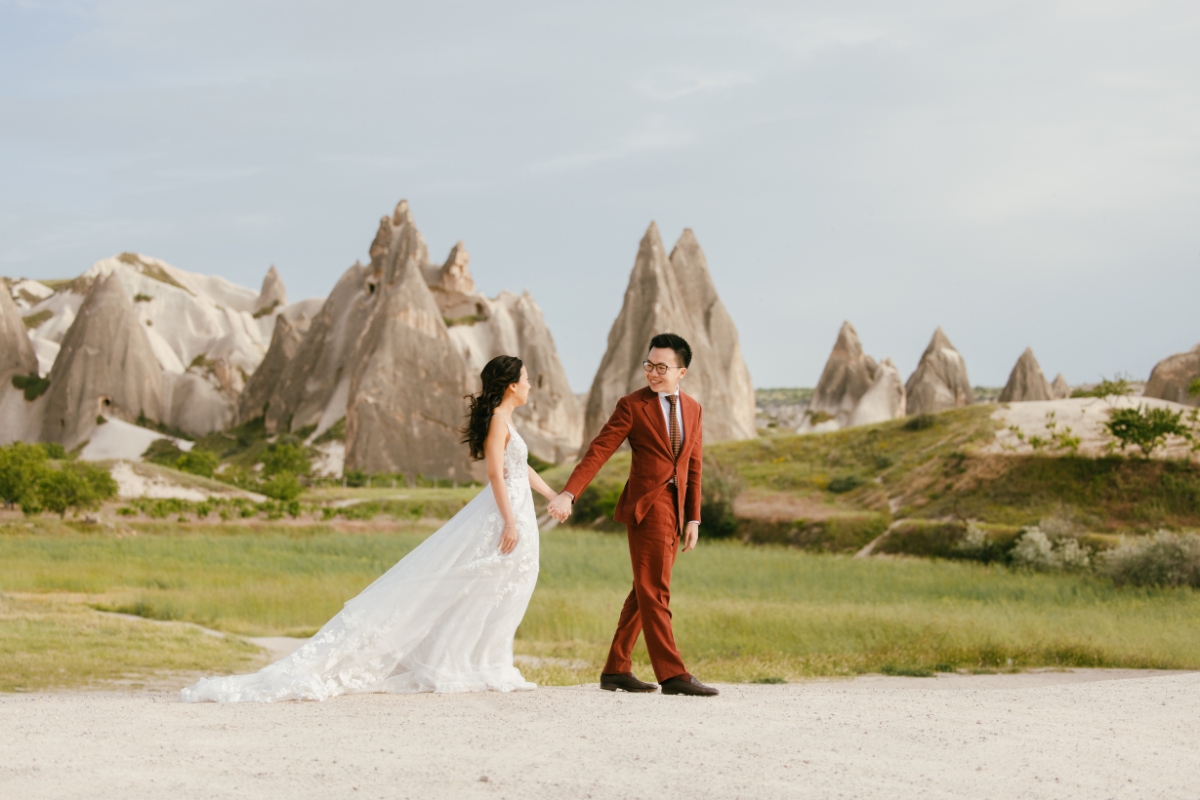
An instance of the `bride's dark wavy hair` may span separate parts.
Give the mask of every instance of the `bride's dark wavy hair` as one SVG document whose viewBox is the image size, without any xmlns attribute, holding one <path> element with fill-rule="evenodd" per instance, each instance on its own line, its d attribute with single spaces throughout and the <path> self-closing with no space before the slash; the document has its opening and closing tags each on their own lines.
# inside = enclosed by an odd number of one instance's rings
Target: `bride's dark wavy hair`
<svg viewBox="0 0 1200 800">
<path fill-rule="evenodd" d="M 515 356 L 500 355 L 494 358 L 486 364 L 481 373 L 482 389 L 478 394 L 466 396 L 469 402 L 468 422 L 460 431 L 463 436 L 462 442 L 469 446 L 471 457 L 475 460 L 484 459 L 484 443 L 488 435 L 492 414 L 504 398 L 506 389 L 511 385 L 519 382 L 523 361 Z"/>
</svg>

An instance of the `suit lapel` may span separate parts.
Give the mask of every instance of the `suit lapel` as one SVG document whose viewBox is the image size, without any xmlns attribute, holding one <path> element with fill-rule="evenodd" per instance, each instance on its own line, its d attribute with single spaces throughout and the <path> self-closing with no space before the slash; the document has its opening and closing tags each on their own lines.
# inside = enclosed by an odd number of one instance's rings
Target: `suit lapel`
<svg viewBox="0 0 1200 800">
<path fill-rule="evenodd" d="M 647 388 L 647 395 L 644 405 L 647 416 L 647 423 L 658 433 L 660 441 L 666 449 L 667 454 L 671 456 L 671 450 L 668 431 L 666 429 L 666 420 L 661 405 L 661 401 L 657 393 Z"/>
</svg>

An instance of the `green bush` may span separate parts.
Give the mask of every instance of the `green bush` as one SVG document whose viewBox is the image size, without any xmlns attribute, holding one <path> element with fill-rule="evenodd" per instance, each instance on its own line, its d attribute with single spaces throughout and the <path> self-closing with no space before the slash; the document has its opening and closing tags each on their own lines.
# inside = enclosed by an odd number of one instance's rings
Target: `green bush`
<svg viewBox="0 0 1200 800">
<path fill-rule="evenodd" d="M 311 466 L 306 449 L 302 443 L 289 437 L 280 437 L 280 440 L 268 446 L 263 463 L 263 475 L 269 477 L 289 472 L 292 476 L 307 476 L 311 470 Z"/>
<path fill-rule="evenodd" d="M 350 487 L 357 488 L 366 487 L 368 480 L 368 476 L 364 471 L 351 469 L 344 471 L 343 475 L 346 485 Z"/>
<path fill-rule="evenodd" d="M 607 521 L 611 521 L 620 496 L 624 489 L 624 483 L 616 484 L 598 485 L 594 483 L 585 488 L 573 505 L 572 516 L 575 522 L 581 525 L 597 524 L 602 526 Z"/>
<path fill-rule="evenodd" d="M 1105 427 L 1113 438 L 1118 442 L 1123 453 L 1128 446 L 1136 446 L 1141 450 L 1144 457 L 1149 458 L 1154 450 L 1164 445 L 1170 436 L 1192 439 L 1192 430 L 1182 423 L 1182 411 L 1175 411 L 1165 408 L 1139 406 L 1135 408 L 1119 408 L 1110 410 L 1110 418 Z"/>
<path fill-rule="evenodd" d="M 912 417 L 904 423 L 903 428 L 908 431 L 920 431 L 928 429 L 934 426 L 937 422 L 935 414 L 924 413 Z"/>
<path fill-rule="evenodd" d="M 1181 586 L 1200 587 L 1200 536 L 1195 533 L 1174 534 L 1167 531 L 1159 531 L 1151 535 L 1123 540 L 1119 546 L 1102 554 L 1098 559 L 1098 571 L 1110 577 L 1117 585 L 1150 586 Z"/>
<path fill-rule="evenodd" d="M 172 440 L 164 438 L 154 439 L 142 455 L 142 459 L 148 462 L 170 467 L 174 467 L 186 455 Z"/>
<path fill-rule="evenodd" d="M 863 485 L 864 481 L 859 477 L 855 475 L 845 475 L 836 477 L 830 481 L 827 487 L 828 491 L 835 493 L 843 493 L 851 491 Z"/>
<path fill-rule="evenodd" d="M 304 491 L 296 475 L 289 472 L 278 472 L 269 479 L 261 484 L 259 491 L 269 497 L 286 502 L 295 499 Z"/>
<path fill-rule="evenodd" d="M 18 505 L 27 513 L 37 513 L 41 508 L 38 492 L 38 484 L 47 468 L 47 454 L 45 449 L 38 445 L 29 445 L 22 442 L 16 442 L 8 446 L 0 448 L 0 498 L 7 507 Z"/>
<path fill-rule="evenodd" d="M 535 472 L 540 473 L 555 466 L 552 463 L 542 460 L 532 453 L 529 452 L 527 462 L 531 468 L 532 467 Z"/>
<path fill-rule="evenodd" d="M 735 537 L 738 532 L 738 520 L 734 511 L 734 503 L 743 490 L 744 482 L 734 468 L 711 458 L 705 458 L 703 471 L 700 536 L 704 538 L 721 539 Z"/>
<path fill-rule="evenodd" d="M 1132 390 L 1127 379 L 1123 378 L 1116 378 L 1113 380 L 1103 379 L 1096 385 L 1090 389 L 1077 389 L 1071 392 L 1071 397 L 1090 397 L 1103 398 L 1111 396 L 1122 396 L 1130 394 Z"/>
<path fill-rule="evenodd" d="M 182 454 L 176 461 L 174 467 L 182 471 L 206 477 L 212 478 L 216 469 L 219 464 L 219 460 L 215 453 L 194 446 L 190 451 Z"/>
<path fill-rule="evenodd" d="M 889 519 L 883 514 L 872 512 L 857 513 L 837 515 L 818 520 L 785 520 L 781 521 L 749 519 L 738 519 L 738 533 L 748 542 L 762 544 L 781 544 L 809 550 L 828 552 L 856 552 L 888 529 Z"/>
<path fill-rule="evenodd" d="M 49 378 L 40 378 L 35 370 L 26 376 L 18 375 L 12 376 L 12 385 L 16 388 L 23 391 L 25 399 L 29 401 L 35 400 L 47 390 L 50 384 Z"/>
<path fill-rule="evenodd" d="M 43 508 L 64 516 L 68 510 L 75 509 L 95 508 L 103 501 L 115 495 L 117 491 L 117 484 L 106 469 L 87 463 L 65 463 L 58 469 L 49 469 L 42 473 L 38 486 L 38 495 Z"/>
</svg>

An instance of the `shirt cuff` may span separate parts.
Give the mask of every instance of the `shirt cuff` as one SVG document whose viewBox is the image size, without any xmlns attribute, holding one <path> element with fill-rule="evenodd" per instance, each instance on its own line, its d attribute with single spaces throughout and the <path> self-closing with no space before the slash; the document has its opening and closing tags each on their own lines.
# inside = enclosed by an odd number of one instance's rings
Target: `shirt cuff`
<svg viewBox="0 0 1200 800">
<path fill-rule="evenodd" d="M 700 523 L 700 521 L 690 521 L 686 524 L 694 524 L 699 525 Z"/>
</svg>

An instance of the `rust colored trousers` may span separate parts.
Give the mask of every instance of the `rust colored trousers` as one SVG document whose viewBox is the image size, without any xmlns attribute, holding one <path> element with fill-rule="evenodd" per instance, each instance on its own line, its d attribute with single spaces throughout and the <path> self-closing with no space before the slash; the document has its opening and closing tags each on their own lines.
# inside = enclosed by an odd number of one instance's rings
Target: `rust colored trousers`
<svg viewBox="0 0 1200 800">
<path fill-rule="evenodd" d="M 676 555 L 680 529 L 678 518 L 675 485 L 670 485 L 662 491 L 640 523 L 627 525 L 628 538 L 633 576 L 633 588 L 625 601 L 604 670 L 608 674 L 629 673 L 632 667 L 631 655 L 639 635 L 643 633 L 657 682 L 688 674 L 674 642 L 671 612 L 669 608 L 671 575 Z"/>
</svg>

